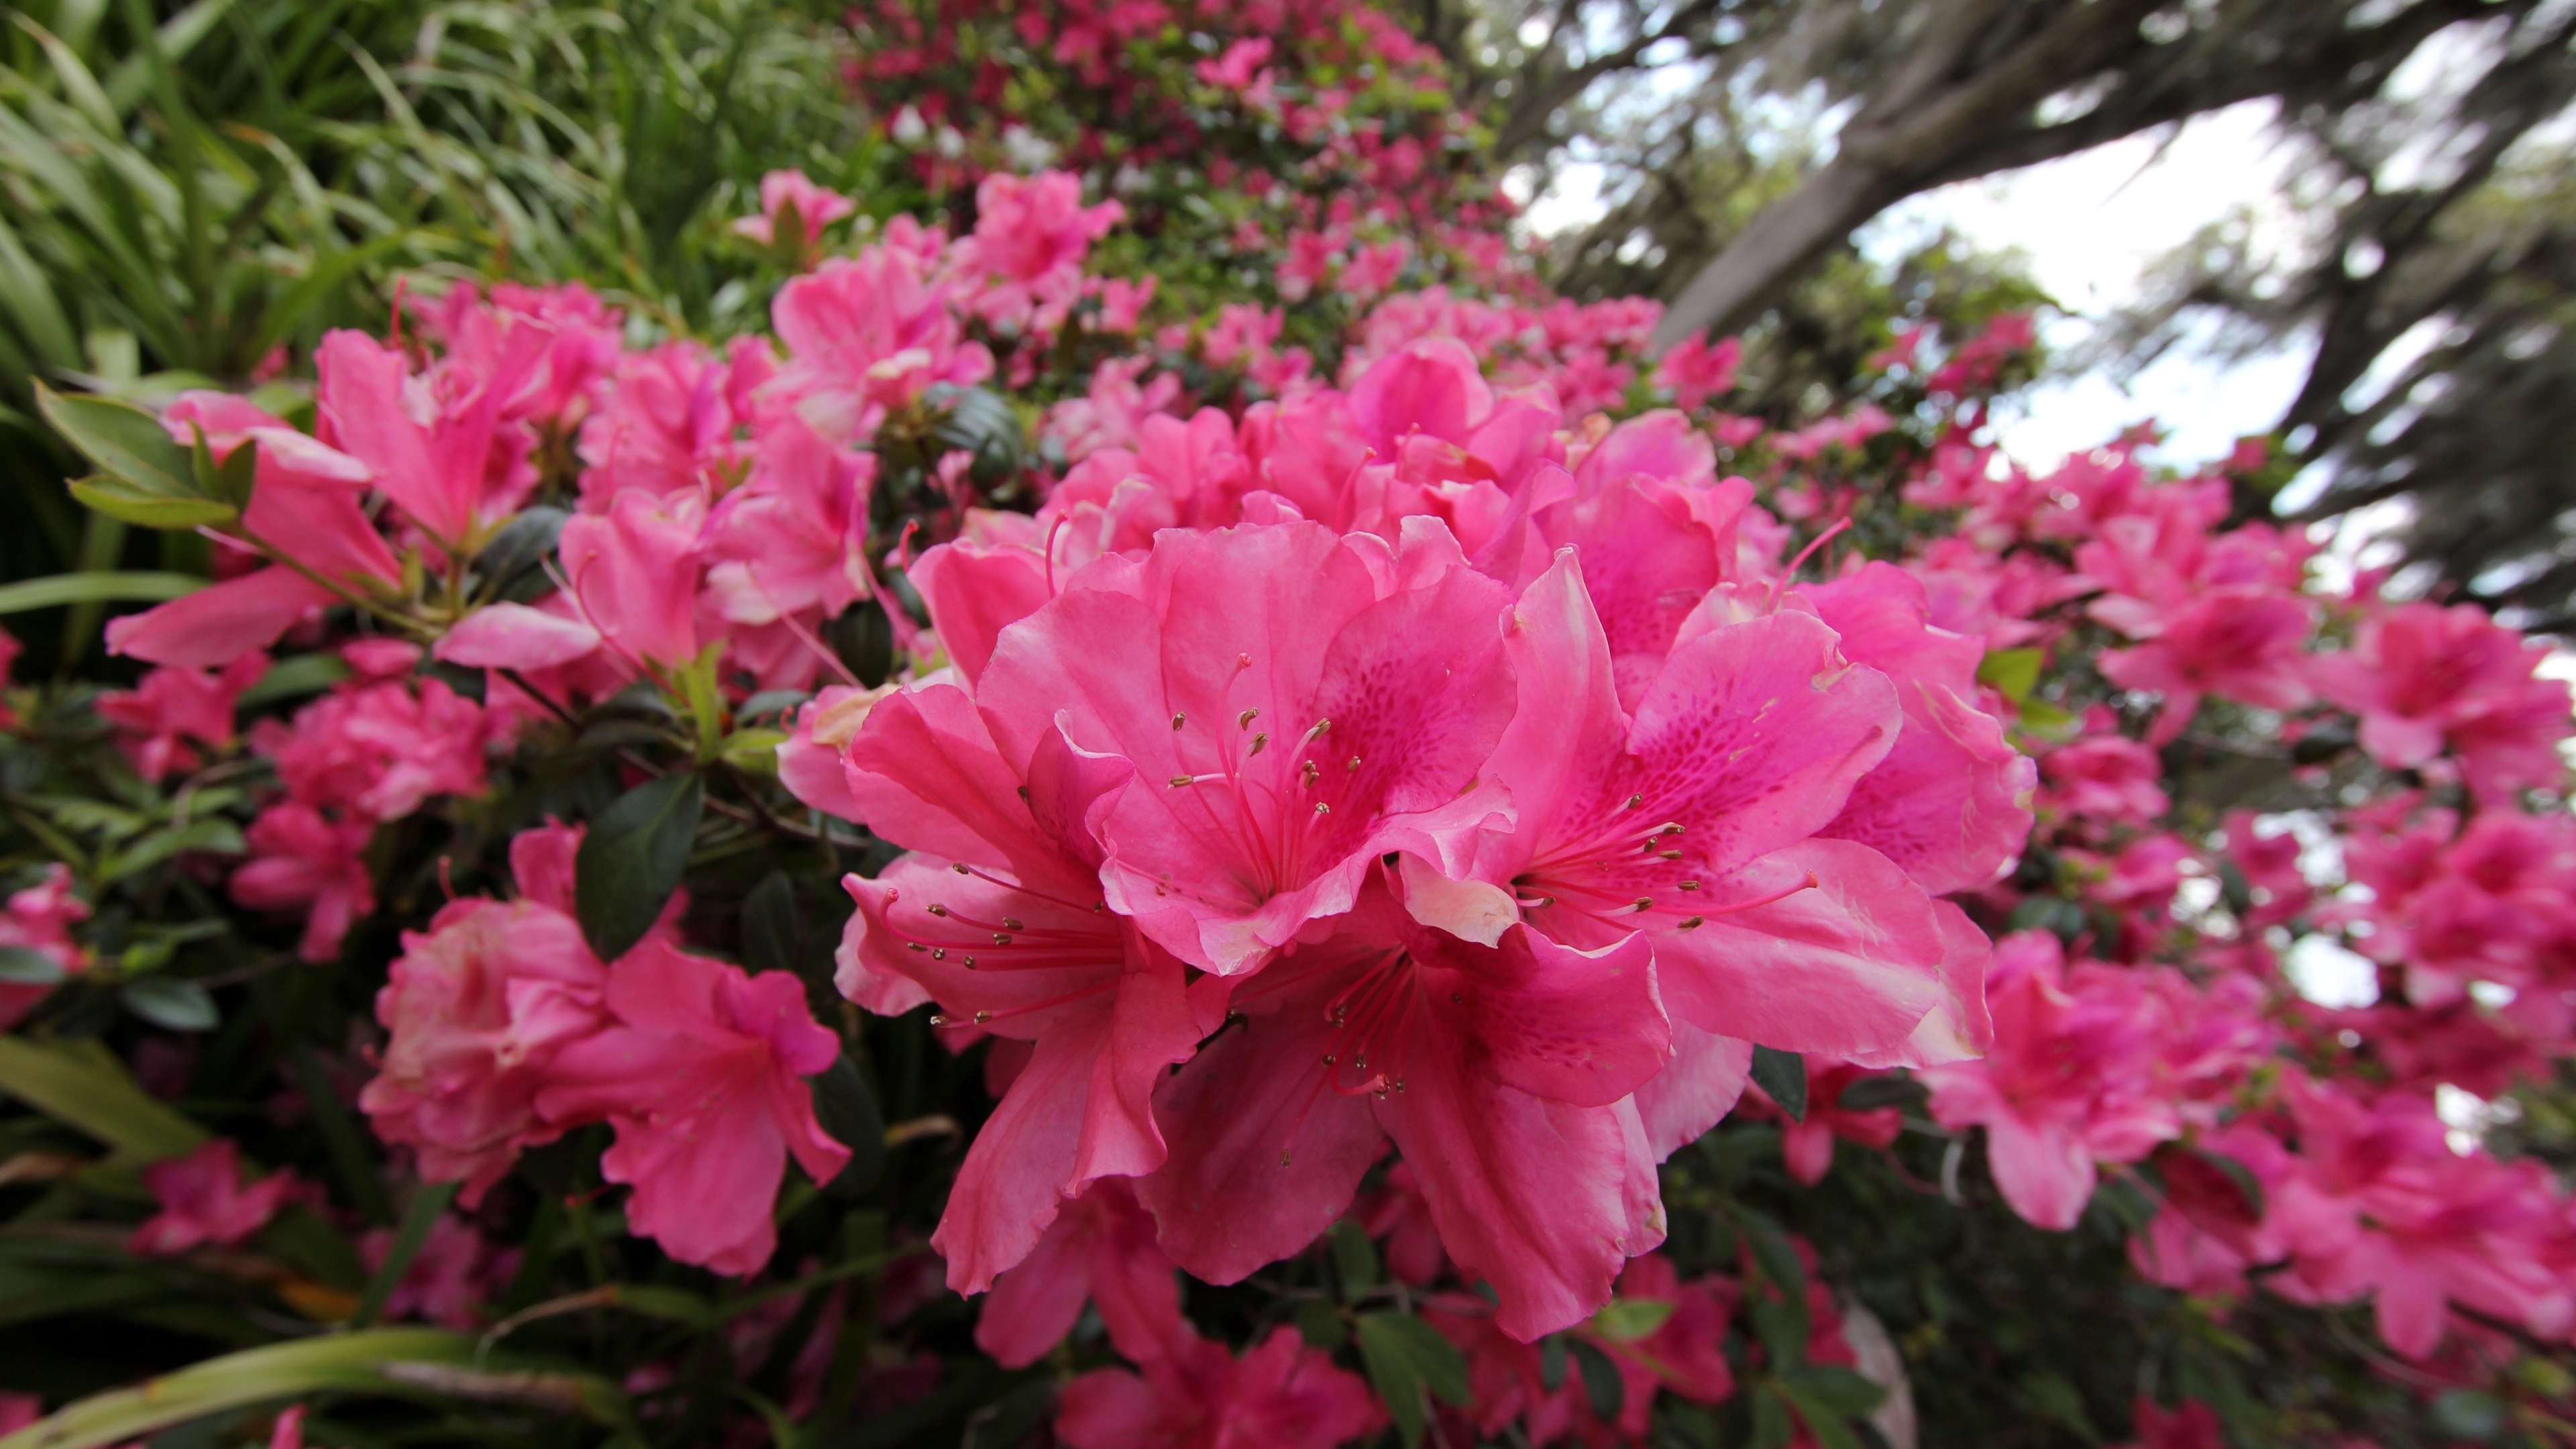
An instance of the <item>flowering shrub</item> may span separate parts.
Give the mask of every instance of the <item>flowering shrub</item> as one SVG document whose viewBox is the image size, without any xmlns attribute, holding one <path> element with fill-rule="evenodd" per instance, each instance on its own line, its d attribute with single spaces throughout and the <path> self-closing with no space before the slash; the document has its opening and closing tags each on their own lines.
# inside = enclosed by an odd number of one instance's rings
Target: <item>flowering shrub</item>
<svg viewBox="0 0 2576 1449">
<path fill-rule="evenodd" d="M 791 271 L 759 336 L 655 339 L 585 288 L 461 287 L 319 346 L 300 407 L 192 391 L 157 411 L 45 392 L 45 415 L 99 470 L 72 491 L 109 519 L 212 539 L 211 582 L 105 629 L 137 683 L 16 689 L 0 749 L 14 887 L 0 926 L 0 1082 L 15 1321 L 105 1312 L 147 1332 L 109 1371 L 14 1381 L 0 1415 L 50 1444 L 110 1444 L 196 1418 L 284 1443 L 409 1439 L 1139 1444 L 1800 1443 L 2104 1440 L 2131 1413 L 2140 1444 L 2554 1442 L 2575 1416 L 2576 1216 L 2542 1133 L 2508 1156 L 2505 1112 L 2576 1053 L 2576 832 L 2564 810 L 2569 694 L 2509 626 L 2329 571 L 2313 538 L 2254 518 L 2259 457 L 2173 477 L 2124 439 L 2036 476 L 1994 454 L 1985 411 L 2033 342 L 2017 315 L 1953 342 L 1909 332 L 1835 410 L 1790 429 L 1731 412 L 1733 341 L 1644 355 L 1654 304 L 1538 301 L 1449 200 L 1334 217 L 1264 184 L 1288 230 L 1242 232 L 1256 284 L 1201 294 L 1106 270 L 1149 203 L 978 162 L 971 229 L 898 218 L 833 239 L 855 201 L 781 172 L 735 229 Z M 1361 88 L 1298 90 L 1338 65 L 1383 90 L 1428 63 L 1372 10 L 1319 7 L 1198 48 L 1189 81 L 1275 117 L 1316 178 L 1355 166 L 1389 199 L 1414 175 Z M 1013 119 L 1011 45 L 1069 67 L 1178 65 L 1160 4 L 968 15 L 936 35 L 902 6 L 872 11 L 863 86 L 966 65 Z M 1120 155 L 1073 146 L 1095 170 L 1191 155 L 1180 128 Z M 2359 965 L 2370 1004 L 2320 1004 L 2316 964 Z M 1329 281 L 1345 301 L 1289 330 L 1283 309 Z M 1452 228 L 1442 272 L 1417 271 L 1422 224 Z"/>
</svg>

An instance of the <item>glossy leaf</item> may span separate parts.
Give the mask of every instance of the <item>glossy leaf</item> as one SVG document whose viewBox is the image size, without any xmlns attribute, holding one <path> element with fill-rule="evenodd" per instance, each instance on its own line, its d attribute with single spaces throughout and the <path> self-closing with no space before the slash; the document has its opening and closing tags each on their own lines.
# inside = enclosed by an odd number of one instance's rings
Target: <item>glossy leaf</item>
<svg viewBox="0 0 2576 1449">
<path fill-rule="evenodd" d="M 680 886 L 704 804 L 702 783 L 695 773 L 676 773 L 640 784 L 619 797 L 590 825 L 577 854 L 575 898 L 579 924 L 593 951 L 604 961 L 613 961 L 641 940 Z"/>
</svg>

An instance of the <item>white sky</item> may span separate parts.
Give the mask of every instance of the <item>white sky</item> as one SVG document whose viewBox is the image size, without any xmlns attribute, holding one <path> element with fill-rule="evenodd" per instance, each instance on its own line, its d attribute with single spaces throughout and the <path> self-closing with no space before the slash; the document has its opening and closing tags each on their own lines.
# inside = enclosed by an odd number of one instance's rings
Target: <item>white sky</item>
<svg viewBox="0 0 2576 1449">
<path fill-rule="evenodd" d="M 2197 119 L 2175 132 L 2133 137 L 2067 158 L 1926 193 L 1896 206 L 1860 234 L 1862 248 L 1886 254 L 1946 224 L 1983 247 L 2020 249 L 2028 256 L 2037 280 L 2072 314 L 2047 323 L 2043 339 L 2063 354 L 2081 345 L 2101 317 L 2138 296 L 2142 273 L 2204 226 L 2243 204 L 2277 225 L 2286 244 L 2288 222 L 2276 194 L 2285 161 L 2265 131 L 2269 103 L 2251 103 Z M 2133 423 L 2153 418 L 2169 430 L 2164 459 L 2185 464 L 2226 455 L 2240 435 L 2268 430 L 2294 395 L 2305 371 L 2304 353 L 2273 354 L 2230 367 L 2175 349 L 2123 390 L 2099 373 L 2050 382 L 2031 391 L 2026 411 L 1998 419 L 2003 446 L 2025 465 L 2045 467 L 2067 453 L 2106 442 Z M 1600 214 L 1600 168 L 1578 164 L 1562 168 L 1552 189 L 1532 200 L 1525 222 L 1542 235 L 1584 224 Z"/>
<path fill-rule="evenodd" d="M 2277 198 L 2286 158 L 2267 134 L 2270 103 L 2257 101 L 2203 117 L 2173 131 L 2135 136 L 2066 158 L 1933 191 L 1899 204 L 1861 235 L 1863 249 L 1894 247 L 1945 223 L 1984 247 L 2021 249 L 2028 257 L 2038 282 L 2072 314 L 2047 323 L 2043 339 L 2063 355 L 2082 345 L 2099 319 L 2138 297 L 2143 273 L 2203 227 L 2242 205 L 2255 209 L 2259 238 L 2275 246 L 2291 245 L 2289 217 Z M 2025 465 L 2046 466 L 2067 453 L 2105 442 L 2133 423 L 2154 419 L 2169 432 L 2163 456 L 2179 464 L 2223 457 L 2239 436 L 2269 430 L 2303 381 L 2307 354 L 2295 348 L 2227 367 L 2177 347 L 2123 389 L 2097 371 L 2033 388 L 2024 413 L 1998 419 L 2003 447 Z"/>
</svg>

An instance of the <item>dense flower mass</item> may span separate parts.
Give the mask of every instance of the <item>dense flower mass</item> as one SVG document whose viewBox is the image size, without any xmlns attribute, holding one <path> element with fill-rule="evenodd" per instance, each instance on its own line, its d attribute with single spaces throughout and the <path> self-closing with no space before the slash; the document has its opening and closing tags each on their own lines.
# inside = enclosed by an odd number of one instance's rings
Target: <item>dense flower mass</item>
<svg viewBox="0 0 2576 1449">
<path fill-rule="evenodd" d="M 1848 1265 L 1874 1246 L 1823 1237 L 1905 1198 L 2050 1250 L 2094 1252 L 2193 1334 L 2289 1308 L 2376 1341 L 2356 1361 L 2384 1381 L 2560 1422 L 2576 1331 L 2576 1204 L 2543 1159 L 2478 1141 L 2520 1085 L 2576 1058 L 2576 823 L 2566 814 L 2567 685 L 2509 624 L 2326 565 L 2322 538 L 2256 520 L 2230 478 L 2149 466 L 2142 438 L 2034 474 L 1994 450 L 1985 404 L 2035 334 L 2017 313 L 1943 344 L 1910 329 L 1843 405 L 1794 419 L 1729 413 L 1746 353 L 1732 338 L 1645 351 L 1658 309 L 1545 300 L 1492 239 L 1486 205 L 1429 186 L 1435 145 L 1388 118 L 1430 54 L 1365 6 L 1328 5 L 1211 26 L 1171 130 L 1118 155 L 1006 164 L 1021 101 L 973 5 L 952 29 L 865 7 L 877 120 L 961 201 L 955 226 L 773 172 L 731 232 L 789 273 L 767 331 L 720 344 L 659 334 L 579 285 L 460 287 L 408 301 L 392 336 L 335 331 L 312 350 L 310 397 L 187 391 L 77 433 L 103 471 L 155 469 L 214 547 L 211 582 L 109 622 L 140 677 L 94 697 L 84 737 L 14 695 L 5 724 L 18 761 L 97 740 L 100 800 L 63 807 L 0 913 L 0 1027 L 59 1075 L 0 1084 L 120 1151 L 88 1171 L 53 1136 L 0 1166 L 0 1182 L 63 1180 L 45 1219 L 120 1212 L 118 1249 L 270 1289 L 323 1322 L 404 1316 L 497 1339 L 610 1308 L 699 1334 L 622 1339 L 613 1382 L 414 1378 L 535 1403 L 619 1394 L 637 1420 L 749 1443 L 797 1423 L 966 1408 L 1071 1445 L 1914 1443 L 1907 1360 L 1951 1329 L 1892 1335 Z M 1209 171 L 1262 288 L 1213 300 L 1109 273 L 1123 228 L 1153 219 L 1096 183 L 1250 123 L 1287 137 L 1286 179 Z M 292 1043 L 270 1124 L 329 1144 L 331 1184 L 187 1124 L 198 1056 Z M 1019 11 L 1007 44 L 1103 76 L 1190 8 L 1141 0 Z M 2144 1443 L 2217 1443 L 2206 1374 L 2134 1410 Z M 970 72 L 988 115 L 904 100 L 915 77 Z M 46 1081 L 83 1081 L 145 1125 L 110 1124 Z M 2231 795 L 2224 772 L 2252 760 L 2279 788 Z M 242 1102 L 215 1129 L 269 1153 Z M 151 1030 L 95 1049 L 120 1004 Z M 345 997 L 333 1032 L 283 1025 Z"/>
</svg>

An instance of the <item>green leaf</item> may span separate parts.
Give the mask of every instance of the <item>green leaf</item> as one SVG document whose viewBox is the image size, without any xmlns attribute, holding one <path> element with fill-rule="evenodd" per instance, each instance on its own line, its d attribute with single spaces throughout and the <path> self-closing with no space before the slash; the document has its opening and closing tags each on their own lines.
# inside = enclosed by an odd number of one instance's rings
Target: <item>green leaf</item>
<svg viewBox="0 0 2576 1449">
<path fill-rule="evenodd" d="M 1471 1400 L 1465 1362 L 1458 1349 L 1422 1320 L 1402 1313 L 1383 1312 L 1364 1315 L 1357 1320 L 1356 1333 L 1363 1365 L 1408 1446 L 1418 1445 L 1429 1419 L 1425 1390 L 1453 1404 L 1464 1405 Z"/>
<path fill-rule="evenodd" d="M 89 602 L 163 602 L 184 596 L 206 586 L 206 580 L 182 574 L 151 572 L 82 572 L 21 581 L 0 587 L 0 615 Z"/>
<path fill-rule="evenodd" d="M 2025 700 L 2036 686 L 2045 657 L 2045 651 L 2039 647 L 1989 651 L 1981 660 L 1976 676 L 1978 682 L 1994 688 L 2017 704 Z"/>
<path fill-rule="evenodd" d="M 1379 1275 L 1379 1260 L 1375 1245 L 1357 1222 L 1346 1218 L 1335 1223 L 1329 1234 L 1330 1249 L 1344 1301 L 1354 1302 L 1377 1283 Z"/>
<path fill-rule="evenodd" d="M 703 807 L 703 785 L 696 773 L 686 771 L 651 780 L 624 793 L 592 822 L 577 852 L 575 894 L 578 921 L 588 943 L 601 960 L 613 962 L 642 939 L 680 886 Z"/>
<path fill-rule="evenodd" d="M 70 494 L 85 506 L 122 522 L 158 529 L 189 529 L 228 523 L 238 516 L 238 510 L 213 500 L 157 495 L 111 475 L 97 475 L 68 483 Z"/>
<path fill-rule="evenodd" d="M 2468 1389 L 2450 1389 L 2436 1397 L 2431 1407 L 2431 1418 L 2435 1430 L 2448 1437 L 2482 1443 L 2494 1439 L 2504 1426 L 2505 1410 L 2501 1401 L 2485 1393 Z"/>
<path fill-rule="evenodd" d="M 1329 1352 L 1335 1351 L 1348 1341 L 1349 1331 L 1341 1315 L 1331 1302 L 1322 1298 L 1309 1298 L 1300 1301 L 1294 1311 L 1293 1321 L 1297 1329 L 1309 1346 Z"/>
<path fill-rule="evenodd" d="M 189 452 L 174 441 L 156 416 L 128 402 L 93 394 L 61 395 L 39 382 L 34 385 L 38 410 L 65 440 L 104 473 L 144 495 L 170 499 L 198 498 Z"/>
<path fill-rule="evenodd" d="M 774 870 L 765 875 L 745 899 L 741 912 L 744 963 L 752 972 L 793 971 L 802 956 L 801 928 L 792 882 L 784 871 Z"/>
<path fill-rule="evenodd" d="M 1564 1383 L 1570 1368 L 1570 1356 L 1566 1347 L 1567 1337 L 1562 1333 L 1549 1335 L 1541 1340 L 1540 1378 L 1543 1391 L 1553 1395 Z"/>
<path fill-rule="evenodd" d="M 0 984 L 19 986 L 51 986 L 63 980 L 66 973 L 60 962 L 50 955 L 22 946 L 0 946 Z"/>
<path fill-rule="evenodd" d="M 543 505 L 521 510 L 495 534 L 475 560 L 474 569 L 482 586 L 499 599 L 529 603 L 553 586 L 541 566 L 546 558 L 556 550 L 563 527 L 571 516 L 564 510 Z"/>
<path fill-rule="evenodd" d="M 210 993 L 195 982 L 173 977 L 150 977 L 128 983 L 119 990 L 119 1000 L 129 1010 L 148 1021 L 172 1031 L 191 1032 L 211 1030 L 220 1023 L 220 1014 Z"/>
<path fill-rule="evenodd" d="M 1625 1385 L 1616 1364 L 1602 1348 L 1586 1339 L 1570 1336 L 1567 1340 L 1573 1361 L 1594 1417 L 1605 1423 L 1614 1423 L 1624 1407 Z"/>
<path fill-rule="evenodd" d="M 211 1359 L 126 1387 L 91 1396 L 0 1440 L 0 1449 L 90 1449 L 142 1438 L 174 1425 L 226 1411 L 330 1392 L 452 1395 L 523 1404 L 619 1424 L 626 1418 L 625 1397 L 603 1381 L 585 1375 L 491 1371 L 467 1367 L 476 1357 L 473 1337 L 434 1329 L 379 1329 L 273 1344 Z"/>
<path fill-rule="evenodd" d="M 253 709 L 284 700 L 320 693 L 351 676 L 353 670 L 335 653 L 316 653 L 295 656 L 276 664 L 236 700 L 237 710 Z"/>
<path fill-rule="evenodd" d="M 208 1138 L 205 1128 L 145 1093 L 114 1055 L 98 1040 L 40 1041 L 22 1036 L 0 1036 L 0 1089 L 44 1113 L 144 1162 L 185 1154 Z"/>
<path fill-rule="evenodd" d="M 1803 1121 L 1807 1106 L 1807 1078 L 1801 1054 L 1782 1051 L 1757 1044 L 1753 1050 L 1751 1078 L 1792 1121 Z"/>
<path fill-rule="evenodd" d="M 458 1191 L 458 1182 L 424 1183 L 412 1198 L 385 1258 L 368 1280 L 351 1325 L 363 1329 L 375 1324 Z"/>
<path fill-rule="evenodd" d="M 1890 1074 L 1858 1078 L 1850 1083 L 1837 1100 L 1837 1108 L 1849 1111 L 1864 1111 L 1908 1105 L 1923 1098 L 1927 1091 L 1918 1081 L 1906 1076 Z"/>
<path fill-rule="evenodd" d="M 1787 1408 L 1778 1394 L 1769 1386 L 1755 1386 L 1748 1395 L 1752 1431 L 1748 1449 L 1785 1449 L 1795 1435 Z"/>
<path fill-rule="evenodd" d="M 1595 1332 L 1616 1343 L 1632 1343 L 1649 1337 L 1662 1328 L 1676 1310 L 1677 1304 L 1669 1301 L 1651 1299 L 1615 1299 L 1595 1314 L 1592 1323 Z"/>
<path fill-rule="evenodd" d="M 1849 1416 L 1816 1399 L 1798 1382 L 1785 1375 L 1779 1385 L 1781 1394 L 1793 1405 L 1812 1437 L 1822 1449 L 1863 1449 L 1862 1442 L 1849 1426 Z"/>
<path fill-rule="evenodd" d="M 852 1060 L 845 1053 L 823 1072 L 809 1079 L 817 1120 L 826 1132 L 851 1151 L 850 1162 L 828 1187 L 839 1195 L 856 1195 L 872 1189 L 882 1176 L 887 1149 L 883 1116 Z"/>
<path fill-rule="evenodd" d="M 1782 1374 L 1783 1383 L 1798 1395 L 1802 1404 L 1812 1402 L 1821 1408 L 1852 1417 L 1864 1416 L 1875 1411 L 1885 1399 L 1887 1390 L 1849 1367 L 1809 1365 Z"/>
</svg>

